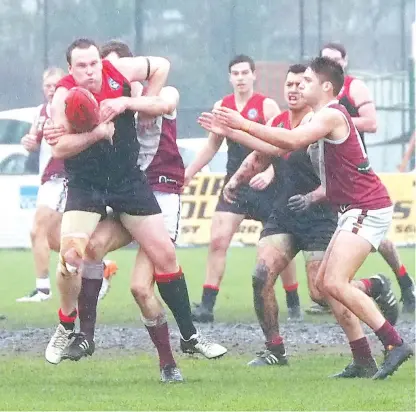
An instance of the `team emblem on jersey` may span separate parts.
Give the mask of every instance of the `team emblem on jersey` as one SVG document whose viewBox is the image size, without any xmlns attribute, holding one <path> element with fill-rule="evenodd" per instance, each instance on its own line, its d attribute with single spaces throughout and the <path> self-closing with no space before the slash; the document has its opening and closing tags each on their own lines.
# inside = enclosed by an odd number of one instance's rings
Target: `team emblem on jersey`
<svg viewBox="0 0 416 412">
<path fill-rule="evenodd" d="M 284 122 L 280 122 L 277 126 L 279 128 L 284 128 Z"/>
<path fill-rule="evenodd" d="M 258 111 L 254 108 L 253 108 L 248 111 L 247 115 L 250 120 L 256 119 L 258 116 Z"/>
<path fill-rule="evenodd" d="M 120 88 L 120 84 L 115 81 L 115 80 L 110 77 L 109 77 L 108 81 L 110 88 L 114 90 L 118 90 Z"/>
</svg>

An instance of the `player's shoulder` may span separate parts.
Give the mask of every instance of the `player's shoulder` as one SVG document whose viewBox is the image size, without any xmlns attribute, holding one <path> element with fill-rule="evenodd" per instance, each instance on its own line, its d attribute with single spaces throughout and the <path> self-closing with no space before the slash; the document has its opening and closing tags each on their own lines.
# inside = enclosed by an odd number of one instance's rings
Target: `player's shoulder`
<svg viewBox="0 0 416 412">
<path fill-rule="evenodd" d="M 219 99 L 221 100 L 216 101 L 213 106 L 214 108 L 218 108 L 222 106 L 224 99 Z"/>
<path fill-rule="evenodd" d="M 69 89 L 75 86 L 76 86 L 75 80 L 74 79 L 72 75 L 68 74 L 59 80 L 56 86 L 56 89 L 62 88 Z"/>
<path fill-rule="evenodd" d="M 287 120 L 289 116 L 289 112 L 288 110 L 284 110 L 275 116 L 271 119 L 270 120 L 272 124 L 276 124 L 280 122 L 286 121 Z"/>
</svg>

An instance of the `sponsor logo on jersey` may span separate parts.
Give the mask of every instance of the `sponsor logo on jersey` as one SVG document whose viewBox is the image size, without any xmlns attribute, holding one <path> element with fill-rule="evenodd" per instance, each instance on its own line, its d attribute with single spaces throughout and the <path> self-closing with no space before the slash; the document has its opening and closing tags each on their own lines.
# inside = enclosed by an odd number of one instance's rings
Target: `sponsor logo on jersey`
<svg viewBox="0 0 416 412">
<path fill-rule="evenodd" d="M 250 120 L 253 120 L 257 118 L 258 116 L 258 111 L 254 108 L 253 108 L 248 111 L 247 115 Z"/>
<path fill-rule="evenodd" d="M 120 84 L 110 77 L 109 76 L 108 83 L 109 85 L 112 90 L 118 90 L 120 88 Z"/>
</svg>

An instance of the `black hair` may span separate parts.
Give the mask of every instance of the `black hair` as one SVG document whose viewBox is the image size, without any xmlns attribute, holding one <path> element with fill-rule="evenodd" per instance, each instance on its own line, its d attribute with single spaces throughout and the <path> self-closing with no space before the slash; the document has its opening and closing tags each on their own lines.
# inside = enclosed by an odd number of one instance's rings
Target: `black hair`
<svg viewBox="0 0 416 412">
<path fill-rule="evenodd" d="M 229 62 L 228 69 L 230 73 L 231 71 L 231 67 L 239 63 L 245 63 L 243 62 L 249 63 L 250 67 L 250 68 L 254 73 L 255 69 L 255 64 L 254 60 L 250 57 L 246 55 L 240 54 L 241 55 L 237 55 Z"/>
<path fill-rule="evenodd" d="M 96 47 L 98 51 L 99 50 L 98 46 L 93 40 L 86 38 L 79 38 L 72 42 L 67 49 L 66 54 L 66 59 L 69 65 L 71 65 L 72 57 L 72 51 L 77 48 L 83 49 L 87 49 L 92 46 Z"/>
<path fill-rule="evenodd" d="M 344 73 L 343 69 L 340 64 L 326 57 L 318 57 L 313 59 L 309 65 L 312 71 L 319 77 L 321 82 L 327 81 L 332 84 L 335 96 L 338 95 L 343 86 L 344 82 Z"/>
</svg>

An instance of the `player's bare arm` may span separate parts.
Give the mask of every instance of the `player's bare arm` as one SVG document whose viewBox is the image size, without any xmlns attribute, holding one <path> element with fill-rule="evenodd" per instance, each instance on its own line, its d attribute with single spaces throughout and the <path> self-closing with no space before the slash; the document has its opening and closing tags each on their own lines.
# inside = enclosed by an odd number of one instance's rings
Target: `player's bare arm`
<svg viewBox="0 0 416 412">
<path fill-rule="evenodd" d="M 150 96 L 158 96 L 163 87 L 166 83 L 170 68 L 170 64 L 167 59 L 160 57 L 147 57 L 140 56 L 136 57 L 129 57 L 121 58 L 113 62 L 113 65 L 131 82 L 139 82 L 148 80 L 148 86 L 145 93 Z"/>
<path fill-rule="evenodd" d="M 153 116 L 157 116 L 167 114 L 172 114 L 176 109 L 178 105 L 180 96 L 178 91 L 176 88 L 169 86 L 162 88 L 162 89 L 158 96 L 141 96 L 134 98 L 129 98 L 127 106 L 127 109 L 141 113 Z"/>
<path fill-rule="evenodd" d="M 21 142 L 21 143 L 26 150 L 30 152 L 36 151 L 40 146 L 40 144 L 37 140 L 37 126 L 39 119 L 39 115 L 37 115 L 34 120 L 28 133 L 22 137 Z"/>
<path fill-rule="evenodd" d="M 185 186 L 191 181 L 194 176 L 198 172 L 211 161 L 220 148 L 222 143 L 224 139 L 224 134 L 218 134 L 208 129 L 209 133 L 208 138 L 205 144 L 202 148 L 197 154 L 195 158 L 191 163 L 185 170 Z M 214 104 L 214 108 L 221 107 L 222 99 Z"/>
<path fill-rule="evenodd" d="M 271 183 L 274 179 L 275 175 L 275 169 L 271 164 L 267 169 L 253 177 L 250 181 L 249 186 L 255 190 L 263 190 L 267 188 Z M 267 123 L 266 124 L 270 125 L 272 120 L 281 112 L 279 107 L 276 102 L 272 99 L 266 98 L 263 103 L 263 110 L 265 118 Z"/>
<path fill-rule="evenodd" d="M 225 186 L 223 191 L 224 197 L 228 202 L 232 203 L 235 198 L 237 190 L 240 185 L 245 183 L 249 183 L 252 178 L 267 168 L 271 166 L 271 157 L 257 152 L 252 152 L 247 156 L 243 162 L 240 167 Z"/>
<path fill-rule="evenodd" d="M 65 100 L 69 92 L 66 88 L 60 87 L 56 91 L 51 104 L 51 116 L 53 125 L 46 125 L 44 129 L 44 136 L 48 142 L 51 141 L 51 137 L 55 136 L 57 132 L 54 127 L 57 127 L 61 134 L 52 145 L 52 153 L 55 158 L 64 159 L 72 157 L 78 154 L 100 140 L 111 138 L 114 133 L 114 127 L 113 123 L 102 123 L 95 128 L 90 132 L 77 134 L 69 133 L 70 127 L 65 112 Z"/>
<path fill-rule="evenodd" d="M 250 121 L 244 118 L 234 111 L 221 107 L 212 111 L 219 121 L 227 126 L 237 130 L 243 130 L 260 139 L 282 149 L 293 150 L 305 147 L 323 138 L 328 138 L 332 140 L 338 140 L 348 135 L 348 126 L 340 111 L 329 108 L 324 108 L 314 115 L 311 121 L 296 128 L 291 130 L 280 128 L 273 128 Z M 234 140 L 234 133 L 229 137 Z"/>
<path fill-rule="evenodd" d="M 107 99 L 102 101 L 100 105 L 100 118 L 102 122 L 107 122 L 112 120 L 113 118 L 127 110 L 129 110 L 151 116 L 158 116 L 166 114 L 170 114 L 174 112 L 179 102 L 179 93 L 176 88 L 170 86 L 163 88 L 158 96 L 144 96 L 120 97 L 116 99 Z"/>
<path fill-rule="evenodd" d="M 233 140 L 253 150 L 272 156 L 281 156 L 289 151 L 279 148 L 261 140 L 257 139 L 252 135 L 243 131 L 230 128 L 218 122 L 212 113 L 204 112 L 199 116 L 198 122 L 202 127 L 211 133 L 218 135 L 225 135 L 229 137 Z"/>
<path fill-rule="evenodd" d="M 350 94 L 358 110 L 358 117 L 353 117 L 352 120 L 358 131 L 361 132 L 375 133 L 377 130 L 377 119 L 376 108 L 369 90 L 366 85 L 362 81 L 358 79 L 354 79 L 350 86 Z"/>
</svg>

